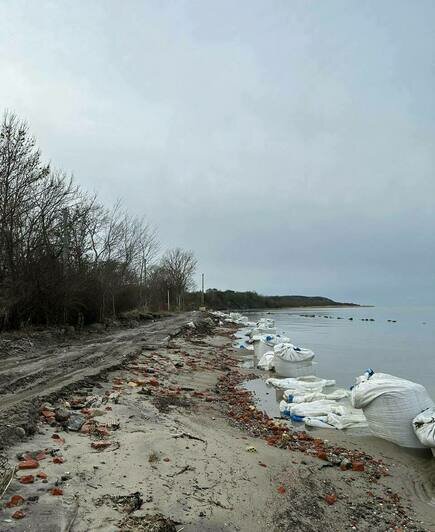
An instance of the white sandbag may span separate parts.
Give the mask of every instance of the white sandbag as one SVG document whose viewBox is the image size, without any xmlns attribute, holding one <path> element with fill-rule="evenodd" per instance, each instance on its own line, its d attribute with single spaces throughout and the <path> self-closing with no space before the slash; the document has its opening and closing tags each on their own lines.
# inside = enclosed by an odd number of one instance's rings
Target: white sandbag
<svg viewBox="0 0 435 532">
<path fill-rule="evenodd" d="M 274 348 L 275 355 L 288 362 L 292 362 L 311 361 L 314 357 L 314 352 L 308 349 L 300 348 L 288 342 L 283 342 L 275 345 Z"/>
<path fill-rule="evenodd" d="M 295 396 L 302 395 L 306 393 L 321 393 L 324 387 L 323 383 L 320 382 L 316 383 L 309 383 L 308 386 L 304 383 L 299 383 L 289 383 L 290 388 L 286 388 L 283 394 L 284 398 L 289 402 L 294 402 L 290 399 Z"/>
<path fill-rule="evenodd" d="M 350 396 L 350 391 L 343 389 L 338 389 L 329 394 L 326 394 L 322 392 L 312 392 L 300 393 L 293 395 L 287 393 L 287 402 L 297 403 L 310 402 L 323 399 L 332 400 L 340 400 L 346 398 Z"/>
<path fill-rule="evenodd" d="M 363 415 L 360 410 L 352 409 L 349 405 L 339 404 L 336 401 L 324 399 L 305 403 L 289 403 L 284 400 L 281 401 L 279 407 L 281 412 L 288 413 L 295 416 L 304 417 L 312 417 L 327 416 L 332 413 L 344 417 L 353 414 L 357 415 L 358 419 L 362 419 Z"/>
<path fill-rule="evenodd" d="M 337 429 L 341 430 L 351 428 L 359 428 L 368 427 L 368 423 L 366 418 L 361 410 L 353 409 L 349 409 L 341 415 L 334 412 L 329 413 L 327 417 L 327 423 Z"/>
<path fill-rule="evenodd" d="M 274 327 L 257 327 L 259 326 L 255 327 L 251 330 L 250 335 L 253 340 L 258 339 L 259 339 L 264 335 L 276 335 L 278 330 Z"/>
<path fill-rule="evenodd" d="M 325 400 L 321 400 L 308 403 L 302 403 L 298 404 L 288 403 L 288 410 L 292 416 L 293 415 L 303 417 L 314 417 L 327 415 L 332 412 L 337 405 L 335 401 Z"/>
<path fill-rule="evenodd" d="M 228 323 L 232 323 L 246 327 L 254 327 L 256 323 L 249 322 L 248 317 L 243 315 L 239 313 L 234 313 L 226 314 L 222 312 L 217 311 L 212 313 L 213 315 Z"/>
<path fill-rule="evenodd" d="M 279 375 L 283 377 L 290 377 L 294 378 L 311 375 L 316 371 L 311 362 L 305 362 L 307 361 L 289 363 L 284 361 L 278 357 L 275 357 L 275 372 Z"/>
<path fill-rule="evenodd" d="M 289 338 L 278 335 L 272 334 L 266 335 L 256 335 L 253 339 L 254 350 L 256 358 L 260 358 L 267 352 L 273 350 L 275 345 L 284 342 L 289 342 L 290 340 Z"/>
<path fill-rule="evenodd" d="M 326 428 L 331 429 L 335 428 L 328 423 L 327 424 L 327 419 L 326 415 L 321 417 L 305 417 L 304 420 L 303 420 L 306 426 L 318 428 Z"/>
<path fill-rule="evenodd" d="M 284 342 L 274 346 L 275 358 L 275 371 L 280 375 L 287 377 L 298 377 L 312 374 L 312 360 L 314 357 L 314 353 L 310 350 L 297 347 L 290 343 Z"/>
<path fill-rule="evenodd" d="M 266 380 L 266 384 L 282 389 L 287 390 L 306 392 L 307 391 L 322 391 L 324 387 L 333 386 L 336 384 L 335 380 L 322 379 L 312 375 L 299 377 L 279 379 L 277 378 L 270 378 Z"/>
<path fill-rule="evenodd" d="M 367 421 L 362 411 L 360 410 L 353 409 L 349 407 L 346 411 L 344 411 L 341 415 L 333 412 L 328 413 L 328 416 L 305 417 L 303 421 L 308 427 L 324 428 L 342 430 L 356 428 L 364 428 L 368 426 Z"/>
<path fill-rule="evenodd" d="M 281 413 L 287 413 L 291 412 L 289 410 L 290 404 L 286 402 L 288 401 L 282 400 L 281 400 L 279 404 L 279 409 Z"/>
<path fill-rule="evenodd" d="M 258 362 L 257 364 L 257 368 L 267 371 L 273 370 L 274 366 L 274 354 L 272 351 L 268 351 L 270 352 L 265 353 Z"/>
<path fill-rule="evenodd" d="M 390 375 L 381 373 L 366 374 L 360 377 L 352 390 L 351 397 L 352 406 L 363 409 L 370 430 L 374 435 L 392 442 L 404 447 L 418 448 L 423 446 L 414 433 L 412 421 L 422 411 L 434 405 L 425 388 L 420 384 Z"/>
<path fill-rule="evenodd" d="M 413 429 L 415 434 L 422 445 L 435 449 L 435 407 L 430 407 L 425 410 L 416 416 L 413 420 Z"/>
<path fill-rule="evenodd" d="M 267 318 L 261 318 L 257 323 L 257 327 L 260 328 L 274 328 L 275 326 L 275 322 L 273 319 Z"/>
</svg>

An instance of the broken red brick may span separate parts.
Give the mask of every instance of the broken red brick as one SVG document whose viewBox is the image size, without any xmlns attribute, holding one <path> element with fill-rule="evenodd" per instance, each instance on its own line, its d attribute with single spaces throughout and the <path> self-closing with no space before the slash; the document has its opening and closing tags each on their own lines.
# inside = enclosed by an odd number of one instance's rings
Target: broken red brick
<svg viewBox="0 0 435 532">
<path fill-rule="evenodd" d="M 19 506 L 26 500 L 21 496 L 19 495 L 13 495 L 10 500 L 6 503 L 6 507 L 9 508 Z"/>
<path fill-rule="evenodd" d="M 63 491 L 62 489 L 58 487 L 55 487 L 51 489 L 50 492 L 53 496 L 59 496 L 63 495 Z"/>
<path fill-rule="evenodd" d="M 153 378 L 148 381 L 148 384 L 152 386 L 157 387 L 159 386 L 159 383 L 157 379 Z"/>
<path fill-rule="evenodd" d="M 83 424 L 80 430 L 80 432 L 84 434 L 88 434 L 92 432 L 94 426 L 92 422 L 87 422 Z"/>
<path fill-rule="evenodd" d="M 25 469 L 32 469 L 37 468 L 39 467 L 39 463 L 37 460 L 31 459 L 27 459 L 29 460 L 24 460 L 19 462 L 18 467 L 18 469 L 22 470 Z"/>
<path fill-rule="evenodd" d="M 65 443 L 65 442 L 64 438 L 57 433 L 55 433 L 51 436 L 53 437 L 51 438 L 56 440 L 61 444 Z"/>
<path fill-rule="evenodd" d="M 105 409 L 107 411 L 112 411 L 112 407 L 110 406 L 106 406 Z"/>
<path fill-rule="evenodd" d="M 35 457 L 36 460 L 40 461 L 46 459 L 46 455 L 45 452 L 41 451 L 42 452 L 37 453 Z"/>
<path fill-rule="evenodd" d="M 64 463 L 64 458 L 61 456 L 55 456 L 53 459 L 53 463 L 57 464 L 61 464 Z"/>
<path fill-rule="evenodd" d="M 325 451 L 324 451 L 318 450 L 320 451 L 317 451 L 316 455 L 319 459 L 324 460 L 326 461 L 327 459 L 327 455 Z"/>
<path fill-rule="evenodd" d="M 325 500 L 328 505 L 332 505 L 336 503 L 337 499 L 337 496 L 334 494 L 328 494 L 326 495 L 325 496 Z"/>
<path fill-rule="evenodd" d="M 47 475 L 44 471 L 40 471 L 37 473 L 37 477 L 43 480 L 47 479 Z"/>
<path fill-rule="evenodd" d="M 110 431 L 108 430 L 106 426 L 102 425 L 96 427 L 96 432 L 101 436 L 108 436 L 110 435 Z"/>
<path fill-rule="evenodd" d="M 364 463 L 362 462 L 352 462 L 352 470 L 355 471 L 364 471 Z"/>
<path fill-rule="evenodd" d="M 24 518 L 26 514 L 22 511 L 21 510 L 17 510 L 17 511 L 13 513 L 11 517 L 14 519 L 20 519 Z"/>
<path fill-rule="evenodd" d="M 42 416 L 48 420 L 54 418 L 55 416 L 55 415 L 54 411 L 44 410 L 42 410 L 41 413 Z"/>
<path fill-rule="evenodd" d="M 19 478 L 19 482 L 22 484 L 30 484 L 34 482 L 34 476 L 32 475 L 27 475 Z"/>
<path fill-rule="evenodd" d="M 170 459 L 166 457 L 166 458 L 163 459 L 164 462 L 170 462 Z"/>
<path fill-rule="evenodd" d="M 281 485 L 277 487 L 277 492 L 281 494 L 284 494 L 286 492 L 286 488 L 282 485 Z"/>
<path fill-rule="evenodd" d="M 104 441 L 96 441 L 91 443 L 91 447 L 98 450 L 106 448 L 112 444 L 110 441 L 106 441 L 102 440 Z"/>
</svg>

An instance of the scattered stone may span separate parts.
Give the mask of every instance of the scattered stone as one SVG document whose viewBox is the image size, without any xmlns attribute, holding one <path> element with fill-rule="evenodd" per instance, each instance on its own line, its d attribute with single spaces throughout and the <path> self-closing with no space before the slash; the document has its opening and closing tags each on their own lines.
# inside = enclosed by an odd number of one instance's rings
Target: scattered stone
<svg viewBox="0 0 435 532">
<path fill-rule="evenodd" d="M 26 436 L 26 432 L 24 428 L 20 427 L 16 427 L 15 430 L 15 432 L 18 438 L 22 439 L 23 438 Z"/>
<path fill-rule="evenodd" d="M 66 426 L 68 430 L 73 431 L 80 431 L 86 421 L 86 417 L 80 414 L 74 414 L 69 417 L 68 422 Z"/>
<path fill-rule="evenodd" d="M 143 502 L 142 493 L 138 492 L 135 492 L 125 496 L 121 496 L 105 495 L 96 500 L 95 503 L 97 507 L 103 504 L 108 504 L 112 505 L 115 509 L 119 509 L 124 512 L 130 514 L 136 511 L 141 509 Z M 146 529 L 136 528 L 138 529 L 133 530 L 148 530 Z"/>
<path fill-rule="evenodd" d="M 59 423 L 63 423 L 67 421 L 71 414 L 70 413 L 67 409 L 63 407 L 60 407 L 55 410 L 55 418 Z"/>
<path fill-rule="evenodd" d="M 350 460 L 346 458 L 345 458 L 341 461 L 340 465 L 340 469 L 342 470 L 346 470 L 350 468 L 351 468 L 352 465 Z"/>
</svg>

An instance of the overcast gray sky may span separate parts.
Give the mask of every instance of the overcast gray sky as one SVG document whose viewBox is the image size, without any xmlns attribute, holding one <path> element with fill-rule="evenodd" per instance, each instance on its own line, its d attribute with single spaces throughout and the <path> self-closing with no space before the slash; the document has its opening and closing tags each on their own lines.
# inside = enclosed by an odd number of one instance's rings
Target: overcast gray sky
<svg viewBox="0 0 435 532">
<path fill-rule="evenodd" d="M 45 157 L 75 176 L 78 182 L 110 204 L 119 196 L 132 213 L 145 214 L 158 228 L 163 247 L 179 246 L 194 249 L 209 287 L 256 290 L 261 293 L 321 295 L 367 303 L 432 303 L 435 297 L 435 31 L 435 1 L 396 0 L 170 1 L 39 1 L 0 0 L 0 107 L 14 110 L 28 121 Z"/>
</svg>

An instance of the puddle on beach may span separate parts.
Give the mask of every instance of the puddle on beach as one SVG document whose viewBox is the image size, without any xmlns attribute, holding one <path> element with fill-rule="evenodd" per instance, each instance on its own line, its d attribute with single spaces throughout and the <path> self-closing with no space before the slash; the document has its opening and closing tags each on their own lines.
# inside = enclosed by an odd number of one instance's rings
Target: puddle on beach
<svg viewBox="0 0 435 532">
<path fill-rule="evenodd" d="M 254 393 L 254 400 L 258 410 L 264 411 L 270 418 L 280 417 L 279 403 L 283 397 L 283 390 L 279 390 L 266 384 L 263 378 L 258 378 L 243 383 L 243 387 L 248 390 Z"/>
</svg>

